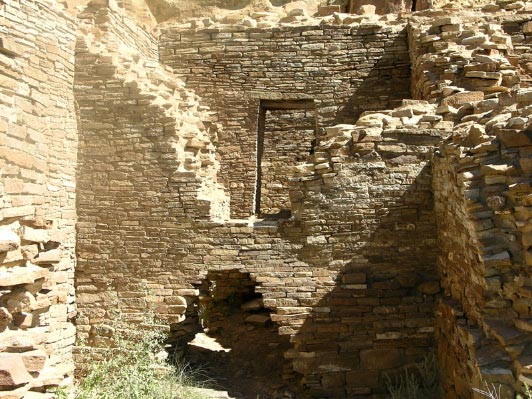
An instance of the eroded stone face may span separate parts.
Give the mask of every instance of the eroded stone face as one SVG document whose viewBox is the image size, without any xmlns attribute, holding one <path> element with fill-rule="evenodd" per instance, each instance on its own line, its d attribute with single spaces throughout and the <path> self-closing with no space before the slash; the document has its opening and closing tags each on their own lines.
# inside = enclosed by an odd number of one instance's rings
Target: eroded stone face
<svg viewBox="0 0 532 399">
<path fill-rule="evenodd" d="M 174 19 L 182 21 L 191 17 L 195 18 L 204 17 L 221 19 L 222 18 L 240 18 L 251 15 L 255 13 L 268 12 L 283 17 L 294 15 L 297 13 L 305 13 L 309 15 L 315 14 L 322 2 L 317 0 L 205 0 L 147 0 L 146 2 L 158 22 L 162 22 Z"/>
<path fill-rule="evenodd" d="M 73 372 L 72 349 L 75 338 L 75 331 L 72 320 L 76 313 L 73 288 L 76 209 L 75 177 L 78 139 L 74 99 L 71 91 L 74 75 L 73 66 L 76 24 L 73 18 L 56 2 L 27 1 L 0 2 L 0 24 L 3 28 L 0 41 L 0 90 L 2 97 L 0 116 L 0 378 L 0 392 L 11 397 L 46 397 L 45 390 L 69 380 Z"/>
<path fill-rule="evenodd" d="M 95 1 L 74 20 L 62 8 L 34 2 L 0 2 L 0 19 L 10 34 L 0 37 L 0 88 L 2 95 L 0 166 L 0 390 L 34 397 L 72 375 L 75 258 L 79 337 L 96 348 L 113 342 L 112 310 L 121 308 L 128 320 L 138 324 L 147 307 L 168 322 L 177 336 L 188 336 L 198 328 L 200 287 L 212 274 L 245 276 L 261 300 L 250 309 L 269 313 L 243 319 L 259 328 L 277 322 L 277 332 L 293 346 L 284 353 L 291 371 L 313 395 L 380 397 L 384 395 L 382 382 L 388 373 L 414 363 L 437 347 L 448 398 L 469 398 L 471 385 L 481 386 L 483 379 L 501 383 L 509 396 L 519 389 L 517 381 L 531 382 L 529 352 L 532 285 L 526 268 L 532 264 L 530 177 L 532 171 L 530 125 L 532 95 L 526 84 L 529 78 L 530 6 L 519 1 L 477 2 L 484 14 L 432 11 L 409 15 L 379 15 L 391 7 L 408 12 L 411 3 L 350 2 L 357 14 L 346 14 L 330 8 L 315 15 L 315 2 L 224 2 L 223 7 L 238 9 L 216 14 L 222 2 L 186 2 L 186 14 L 210 8 L 203 17 L 161 26 L 162 35 L 152 36 L 150 14 L 143 3 Z M 255 216 L 258 174 L 265 173 L 263 202 L 272 210 L 284 209 L 283 220 L 261 220 Z M 185 3 L 148 3 L 159 19 L 185 7 Z M 261 111 L 264 115 L 263 168 L 259 169 Z M 300 101 L 312 103 L 312 108 L 289 108 Z M 77 220 L 77 251 L 74 255 L 74 226 Z M 74 31 L 79 36 L 74 54 Z M 35 38 L 26 35 L 42 28 Z"/>
</svg>

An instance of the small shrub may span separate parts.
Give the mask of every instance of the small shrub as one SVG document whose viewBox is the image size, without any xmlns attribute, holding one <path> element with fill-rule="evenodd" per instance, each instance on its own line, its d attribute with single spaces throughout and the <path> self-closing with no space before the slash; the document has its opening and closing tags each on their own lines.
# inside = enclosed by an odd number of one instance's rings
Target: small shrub
<svg viewBox="0 0 532 399">
<path fill-rule="evenodd" d="M 485 381 L 484 383 L 486 389 L 473 388 L 473 392 L 474 391 L 489 399 L 514 399 L 512 398 L 504 398 L 501 394 L 501 385 L 496 386 L 496 385 L 492 383 L 491 386 Z M 532 390 L 529 385 L 525 384 L 524 386 L 525 394 L 524 398 L 521 394 L 516 394 L 516 399 L 532 399 Z"/>
<path fill-rule="evenodd" d="M 486 382 L 484 382 L 486 391 L 478 388 L 473 388 L 473 392 L 474 391 L 488 398 L 493 399 L 502 399 L 501 394 L 501 386 L 496 387 L 495 384 L 491 384 L 491 386 Z"/>
<path fill-rule="evenodd" d="M 96 362 L 91 365 L 85 378 L 72 389 L 68 396 L 64 390 L 57 391 L 59 399 L 65 399 L 69 397 L 75 399 L 202 399 L 200 395 L 193 390 L 198 386 L 199 374 L 195 372 L 186 364 L 176 364 L 172 365 L 167 362 L 167 354 L 162 347 L 165 336 L 163 327 L 152 320 L 141 325 L 129 326 L 119 321 L 114 328 L 113 340 L 115 347 L 111 349 L 103 361 Z"/>
<path fill-rule="evenodd" d="M 532 390 L 528 384 L 526 384 L 524 385 L 525 389 L 525 395 L 527 395 L 523 398 L 521 395 L 517 395 L 517 399 L 532 399 Z"/>
<path fill-rule="evenodd" d="M 420 363 L 416 365 L 416 371 L 411 371 L 405 368 L 399 378 L 392 382 L 391 378 L 387 375 L 387 380 L 386 385 L 392 399 L 425 399 L 427 398 L 436 399 L 441 397 L 441 390 L 439 384 L 439 375 L 435 355 L 429 355 Z"/>
</svg>

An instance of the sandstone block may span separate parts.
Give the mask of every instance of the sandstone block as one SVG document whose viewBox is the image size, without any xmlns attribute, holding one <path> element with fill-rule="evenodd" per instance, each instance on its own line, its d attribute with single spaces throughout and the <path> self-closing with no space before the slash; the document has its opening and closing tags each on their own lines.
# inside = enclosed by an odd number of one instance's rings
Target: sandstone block
<svg viewBox="0 0 532 399">
<path fill-rule="evenodd" d="M 30 292 L 21 290 L 11 292 L 3 297 L 3 301 L 7 308 L 10 313 L 15 313 L 29 311 L 33 310 L 36 303 L 36 299 Z"/>
<path fill-rule="evenodd" d="M 318 9 L 318 15 L 322 17 L 332 15 L 335 13 L 339 13 L 341 11 L 340 9 L 340 5 L 329 5 L 327 6 L 320 6 Z"/>
<path fill-rule="evenodd" d="M 362 5 L 358 10 L 358 14 L 361 15 L 375 15 L 376 13 L 376 6 L 371 4 L 365 4 L 367 5 Z"/>
<path fill-rule="evenodd" d="M 517 91 L 517 101 L 520 102 L 532 102 L 532 89 L 521 89 Z"/>
<path fill-rule="evenodd" d="M 0 331 L 5 327 L 9 325 L 12 322 L 13 318 L 10 312 L 4 307 L 0 307 Z"/>
<path fill-rule="evenodd" d="M 446 25 L 453 25 L 460 24 L 461 22 L 460 18 L 456 17 L 442 17 L 436 19 L 432 22 L 432 26 L 434 27 L 438 27 Z"/>
<path fill-rule="evenodd" d="M 62 253 L 61 249 L 55 249 L 47 251 L 41 252 L 40 252 L 36 258 L 34 258 L 32 262 L 36 264 L 42 264 L 57 263 L 61 261 L 62 257 Z"/>
<path fill-rule="evenodd" d="M 515 322 L 515 326 L 520 330 L 525 331 L 529 333 L 532 333 L 532 319 L 516 319 Z"/>
<path fill-rule="evenodd" d="M 511 266 L 510 257 L 507 251 L 504 251 L 499 253 L 491 255 L 484 255 L 482 258 L 486 266 L 490 267 L 503 266 Z"/>
<path fill-rule="evenodd" d="M 22 239 L 26 241 L 41 243 L 45 243 L 45 242 L 49 241 L 49 233 L 47 230 L 41 229 L 35 229 L 27 226 L 23 226 L 22 235 Z"/>
<path fill-rule="evenodd" d="M 479 34 L 465 38 L 462 40 L 462 44 L 466 45 L 470 45 L 477 46 L 487 41 L 487 36 L 483 34 Z"/>
<path fill-rule="evenodd" d="M 402 363 L 402 354 L 400 350 L 396 349 L 369 349 L 367 350 L 362 350 L 360 353 L 360 363 L 362 369 L 375 370 L 380 370 L 393 368 L 400 367 Z"/>
<path fill-rule="evenodd" d="M 304 16 L 306 12 L 305 11 L 304 9 L 300 8 L 295 8 L 291 10 L 287 13 L 288 17 Z"/>
<path fill-rule="evenodd" d="M 23 362 L 28 372 L 33 373 L 40 373 L 44 367 L 47 359 L 48 358 L 45 352 L 41 350 L 35 350 L 33 351 L 25 352 L 21 354 Z"/>
<path fill-rule="evenodd" d="M 499 129 L 497 134 L 503 144 L 507 147 L 516 147 L 527 146 L 532 144 L 532 129 L 528 128 L 522 131 L 510 129 Z"/>
<path fill-rule="evenodd" d="M 14 38 L 8 37 L 1 37 L 0 40 L 0 53 L 6 54 L 7 55 L 11 57 L 17 57 L 21 56 L 24 52 L 23 48 L 18 44 L 15 42 Z"/>
<path fill-rule="evenodd" d="M 20 267 L 16 266 L 8 269 L 2 270 L 0 268 L 0 287 L 12 286 L 22 284 L 30 284 L 41 278 L 49 276 L 49 270 L 42 268 L 33 266 L 29 267 Z"/>
<path fill-rule="evenodd" d="M 458 93 L 449 96 L 442 100 L 441 104 L 443 105 L 455 107 L 456 108 L 464 104 L 473 102 L 482 101 L 484 98 L 484 93 L 481 91 L 466 91 Z"/>
<path fill-rule="evenodd" d="M 12 230 L 3 228 L 4 229 L 0 229 L 0 252 L 12 251 L 19 248 L 20 244 L 20 237 L 14 232 Z"/>
<path fill-rule="evenodd" d="M 9 388 L 14 388 L 30 382 L 32 378 L 26 369 L 20 354 L 0 353 L 0 390 L 6 390 Z"/>
<path fill-rule="evenodd" d="M 33 323 L 33 314 L 28 312 L 21 312 L 14 315 L 14 324 L 18 327 L 22 329 L 26 329 L 31 327 Z"/>
<path fill-rule="evenodd" d="M 512 165 L 504 164 L 491 164 L 487 165 L 483 165 L 480 170 L 482 175 L 490 175 L 488 174 L 502 175 L 507 174 L 515 170 L 515 169 Z"/>
</svg>

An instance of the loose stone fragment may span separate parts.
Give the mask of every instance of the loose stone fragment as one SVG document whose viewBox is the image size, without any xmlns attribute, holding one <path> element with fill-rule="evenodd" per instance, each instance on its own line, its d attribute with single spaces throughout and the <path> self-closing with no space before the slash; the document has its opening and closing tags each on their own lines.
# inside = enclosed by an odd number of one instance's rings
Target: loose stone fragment
<svg viewBox="0 0 532 399">
<path fill-rule="evenodd" d="M 0 252 L 3 252 L 15 250 L 20 246 L 20 239 L 18 235 L 9 229 L 0 229 Z"/>
<path fill-rule="evenodd" d="M 11 387 L 17 387 L 27 383 L 32 379 L 31 375 L 28 372 L 23 362 L 21 355 L 17 354 L 0 353 L 0 389 L 5 390 Z"/>
</svg>

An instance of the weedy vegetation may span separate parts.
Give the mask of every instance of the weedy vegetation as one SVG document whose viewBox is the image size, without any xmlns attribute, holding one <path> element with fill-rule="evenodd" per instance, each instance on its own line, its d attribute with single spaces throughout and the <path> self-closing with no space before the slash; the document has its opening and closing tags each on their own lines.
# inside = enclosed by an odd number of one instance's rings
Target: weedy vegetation
<svg viewBox="0 0 532 399">
<path fill-rule="evenodd" d="M 499 384 L 498 386 L 492 383 L 491 385 L 484 381 L 485 389 L 473 388 L 473 392 L 474 391 L 485 397 L 489 399 L 514 399 L 512 398 L 505 398 L 501 393 L 501 387 Z M 525 384 L 524 387 L 524 396 L 520 394 L 516 394 L 516 399 L 532 399 L 532 390 L 529 385 Z"/>
<path fill-rule="evenodd" d="M 140 325 L 128 325 L 120 321 L 114 326 L 113 343 L 113 348 L 109 349 L 103 360 L 93 362 L 89 367 L 85 377 L 70 389 L 61 389 L 57 391 L 58 399 L 203 399 L 203 395 L 194 390 L 205 385 L 206 378 L 200 372 L 177 360 L 170 362 L 167 353 L 164 349 L 165 331 L 163 326 L 157 324 L 153 319 Z"/>
<path fill-rule="evenodd" d="M 438 369 L 436 359 L 434 355 L 429 355 L 423 361 L 416 365 L 414 369 L 409 369 L 405 368 L 402 374 L 393 381 L 387 374 L 386 386 L 391 398 L 392 399 L 427 399 L 425 398 L 437 399 L 441 397 L 441 392 Z"/>
</svg>

